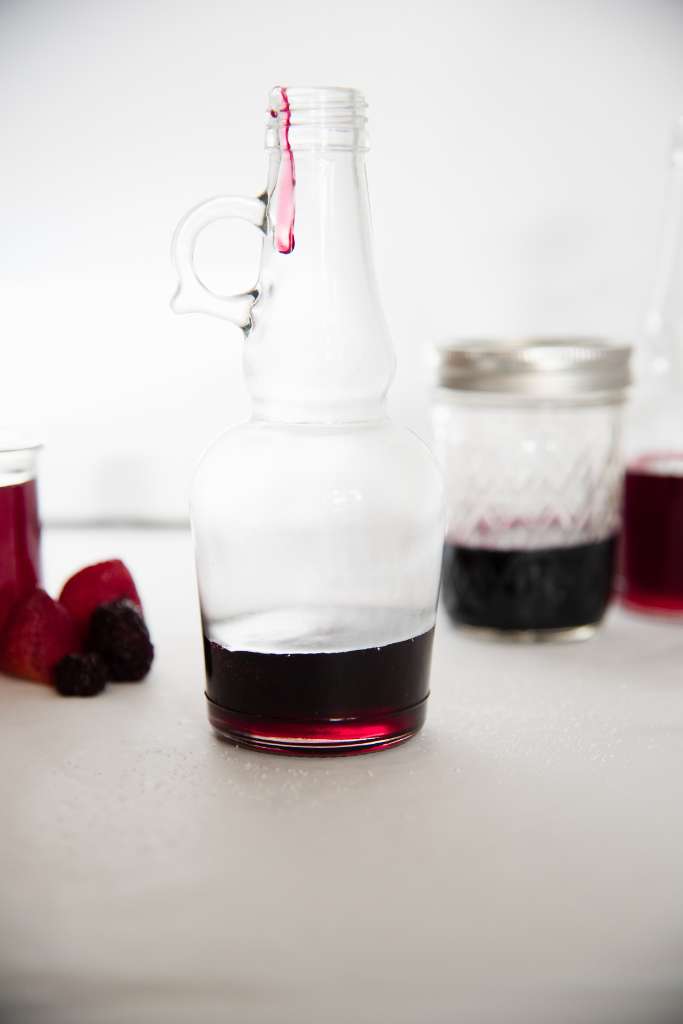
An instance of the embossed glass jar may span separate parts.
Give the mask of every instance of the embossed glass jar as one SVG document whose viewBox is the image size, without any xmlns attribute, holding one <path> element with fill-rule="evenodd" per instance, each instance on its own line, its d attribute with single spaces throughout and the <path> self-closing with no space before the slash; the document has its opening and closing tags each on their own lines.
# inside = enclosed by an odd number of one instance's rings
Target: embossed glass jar
<svg viewBox="0 0 683 1024">
<path fill-rule="evenodd" d="M 446 610 L 455 623 L 491 636 L 522 640 L 582 639 L 592 634 L 604 615 L 612 595 L 620 514 L 622 472 L 621 451 L 622 409 L 629 383 L 630 347 L 589 339 L 538 340 L 509 343 L 448 344 L 438 348 L 438 385 L 434 401 L 433 420 L 437 452 L 444 471 L 450 514 L 443 562 L 442 593 Z"/>
</svg>

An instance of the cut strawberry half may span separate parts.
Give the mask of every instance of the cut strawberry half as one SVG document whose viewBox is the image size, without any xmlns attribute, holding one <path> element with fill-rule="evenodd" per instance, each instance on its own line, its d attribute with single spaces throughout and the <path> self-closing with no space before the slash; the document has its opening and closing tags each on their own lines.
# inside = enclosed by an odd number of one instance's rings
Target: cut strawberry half
<svg viewBox="0 0 683 1024">
<path fill-rule="evenodd" d="M 52 669 L 65 655 L 80 650 L 80 641 L 77 629 L 69 612 L 61 605 L 53 600 L 44 590 L 37 588 L 26 599 L 15 606 L 0 641 L 0 668 L 7 673 L 23 678 L 44 683 L 52 683 Z"/>
<path fill-rule="evenodd" d="M 134 581 L 128 569 L 121 560 L 116 559 L 90 565 L 82 569 L 71 577 L 65 584 L 60 595 L 59 600 L 70 613 L 82 638 L 87 631 L 91 615 L 100 605 L 121 599 L 131 600 L 142 611 L 142 605 Z"/>
</svg>

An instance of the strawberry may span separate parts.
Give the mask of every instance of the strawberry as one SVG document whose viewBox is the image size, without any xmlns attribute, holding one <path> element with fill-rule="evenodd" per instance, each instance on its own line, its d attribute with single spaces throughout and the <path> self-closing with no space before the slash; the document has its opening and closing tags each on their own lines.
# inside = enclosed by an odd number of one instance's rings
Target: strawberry
<svg viewBox="0 0 683 1024">
<path fill-rule="evenodd" d="M 59 600 L 70 613 L 75 622 L 81 637 L 85 637 L 92 614 L 99 605 L 122 599 L 129 599 L 142 611 L 142 605 L 133 578 L 123 562 L 117 559 L 87 566 L 72 576 L 64 585 Z"/>
<path fill-rule="evenodd" d="M 52 669 L 65 655 L 80 650 L 78 631 L 69 612 L 61 605 L 53 600 L 44 590 L 36 587 L 28 597 L 14 607 L 0 642 L 0 668 L 7 673 L 23 678 L 45 683 L 52 683 Z"/>
</svg>

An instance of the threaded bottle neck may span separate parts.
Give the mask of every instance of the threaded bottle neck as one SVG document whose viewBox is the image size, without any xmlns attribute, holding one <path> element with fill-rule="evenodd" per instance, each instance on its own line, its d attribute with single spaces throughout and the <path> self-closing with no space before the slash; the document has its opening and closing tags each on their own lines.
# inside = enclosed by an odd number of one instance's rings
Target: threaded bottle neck
<svg viewBox="0 0 683 1024">
<path fill-rule="evenodd" d="M 366 102 L 361 92 L 353 88 L 335 87 L 283 87 L 275 87 L 270 93 L 265 144 L 267 149 L 288 147 L 292 150 L 323 149 L 364 151 L 368 150 L 367 131 Z"/>
</svg>

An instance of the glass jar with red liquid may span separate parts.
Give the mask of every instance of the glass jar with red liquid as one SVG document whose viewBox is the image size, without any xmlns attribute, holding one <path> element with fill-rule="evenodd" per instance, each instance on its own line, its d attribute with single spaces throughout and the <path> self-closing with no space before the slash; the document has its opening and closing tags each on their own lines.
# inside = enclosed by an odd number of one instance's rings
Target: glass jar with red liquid
<svg viewBox="0 0 683 1024">
<path fill-rule="evenodd" d="M 628 459 L 625 486 L 619 587 L 622 603 L 631 610 L 663 616 L 683 619 L 683 122 L 681 118 L 674 136 L 669 194 L 665 209 L 663 242 L 654 294 L 642 344 L 638 351 L 636 396 L 627 434 Z"/>
<path fill-rule="evenodd" d="M 3 630 L 14 604 L 28 595 L 41 580 L 40 531 L 36 476 L 36 464 L 40 444 L 0 434 L 0 633 Z"/>
<path fill-rule="evenodd" d="M 620 513 L 622 466 L 620 449 L 622 409 L 629 380 L 629 348 L 588 339 L 540 340 L 526 342 L 451 344 L 440 347 L 434 422 L 437 450 L 445 475 L 449 512 L 443 562 L 442 593 L 445 608 L 454 623 L 488 637 L 528 641 L 581 639 L 591 636 L 603 617 L 612 596 Z"/>
<path fill-rule="evenodd" d="M 282 753 L 317 754 L 352 753 L 391 746 L 414 735 L 425 719 L 444 527 L 443 486 L 436 462 L 420 439 L 390 422 L 385 404 L 396 361 L 377 292 L 372 255 L 366 173 L 366 103 L 358 90 L 342 88 L 276 88 L 271 95 L 266 121 L 267 187 L 257 199 L 224 197 L 202 204 L 179 225 L 173 246 L 180 284 L 173 303 L 177 312 L 209 312 L 241 326 L 244 336 L 244 372 L 254 411 L 249 421 L 222 434 L 203 456 L 192 490 L 191 513 L 203 627 L 209 719 L 217 733 L 246 746 Z M 225 297 L 209 293 L 197 276 L 192 262 L 197 234 L 219 217 L 247 219 L 263 236 L 263 252 L 258 284 L 245 295 Z"/>
</svg>

